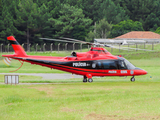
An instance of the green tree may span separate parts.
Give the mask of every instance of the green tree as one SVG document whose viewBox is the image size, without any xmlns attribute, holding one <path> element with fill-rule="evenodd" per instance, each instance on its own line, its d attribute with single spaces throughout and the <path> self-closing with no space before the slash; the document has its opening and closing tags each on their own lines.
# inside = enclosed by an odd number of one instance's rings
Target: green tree
<svg viewBox="0 0 160 120">
<path fill-rule="evenodd" d="M 85 15 L 85 17 L 88 17 L 93 20 L 93 24 L 97 21 L 101 20 L 102 19 L 104 18 L 101 16 L 101 12 L 100 8 L 102 3 L 103 3 L 104 0 L 88 0 L 84 1 L 84 0 L 82 2 L 81 10 L 82 9 Z"/>
<path fill-rule="evenodd" d="M 2 0 L 0 4 L 1 5 L 0 8 L 0 15 L 1 13 L 0 20 L 0 32 L 1 38 L 0 36 L 0 41 L 5 42 L 6 42 L 6 37 L 12 35 L 14 35 L 18 33 L 18 31 L 14 24 L 15 12 L 15 10 L 17 6 L 18 0 L 11 1 L 9 0 Z"/>
<path fill-rule="evenodd" d="M 40 37 L 44 37 L 48 38 L 46 37 L 52 38 L 53 36 L 54 30 L 55 29 L 51 27 L 51 24 L 49 20 L 52 16 L 52 14 L 50 14 L 48 7 L 44 4 L 43 4 L 39 7 L 38 8 L 37 12 L 38 12 L 37 16 L 35 16 L 36 23 L 36 27 L 31 29 L 32 31 L 32 36 L 31 34 L 30 38 L 35 41 L 32 43 L 43 42 L 38 38 Z"/>
<path fill-rule="evenodd" d="M 159 25 L 160 27 L 160 1 L 159 0 L 155 0 L 155 8 L 154 12 L 153 12 L 147 16 L 147 17 L 144 22 L 144 29 L 146 30 L 155 31 L 158 27 Z"/>
<path fill-rule="evenodd" d="M 81 25 L 83 26 L 77 25 L 73 28 L 73 29 L 71 33 L 71 36 L 76 39 L 85 41 L 85 37 L 87 36 L 89 30 L 84 27 L 86 26 Z"/>
<path fill-rule="evenodd" d="M 88 37 L 86 37 L 87 42 L 88 41 L 91 41 L 95 38 L 108 38 L 109 35 L 112 28 L 112 24 L 109 24 L 108 21 L 107 21 L 104 19 L 101 20 L 97 23 L 99 24 L 95 24 L 94 29 L 95 30 L 90 31 L 88 35 Z"/>
<path fill-rule="evenodd" d="M 156 33 L 160 34 L 160 27 L 158 27 L 155 32 Z"/>
<path fill-rule="evenodd" d="M 113 38 L 121 35 L 127 33 L 131 31 L 144 31 L 143 26 L 142 28 L 142 23 L 141 23 L 137 21 L 135 21 L 135 22 L 131 20 L 126 20 L 128 21 L 122 21 L 119 23 L 115 25 L 113 25 L 110 36 L 111 37 Z"/>
<path fill-rule="evenodd" d="M 26 0 L 21 0 L 19 4 L 18 5 L 18 9 L 16 11 L 16 17 L 15 24 L 18 29 L 18 30 L 22 33 L 18 35 L 21 36 L 26 36 L 22 38 L 25 42 L 27 38 L 27 50 L 29 50 L 29 43 L 34 44 L 36 42 L 42 42 L 42 40 L 39 40 L 38 36 L 39 37 L 52 37 L 52 31 L 51 24 L 49 20 L 51 18 L 51 14 L 50 14 L 48 9 L 45 4 L 42 4 L 40 7 L 35 3 L 31 0 L 25 1 Z"/>
<path fill-rule="evenodd" d="M 92 42 L 94 41 L 94 38 L 96 38 L 95 33 L 92 31 L 90 31 L 86 37 L 85 39 L 87 40 L 85 41 Z"/>
<path fill-rule="evenodd" d="M 119 3 L 118 2 L 117 0 L 114 0 L 114 2 L 118 3 L 119 5 L 125 9 L 126 13 L 130 18 L 131 20 L 136 21 L 140 21 L 143 25 L 144 30 L 153 30 L 151 31 L 156 30 L 156 29 L 158 26 L 160 22 L 159 19 L 160 2 L 159 0 L 120 0 Z"/>
<path fill-rule="evenodd" d="M 56 33 L 55 37 L 63 36 L 64 37 L 72 37 L 76 39 L 80 38 L 79 37 L 83 38 L 82 41 L 83 39 L 84 41 L 84 37 L 81 37 L 85 35 L 83 34 L 86 34 L 86 30 L 88 30 L 91 24 L 92 20 L 90 19 L 85 18 L 82 10 L 66 4 L 62 4 L 61 10 L 59 11 L 60 13 L 60 15 L 58 19 L 51 18 L 50 21 L 52 22 L 52 26 L 56 29 Z M 82 31 L 78 34 L 74 32 L 76 31 L 80 31 L 80 30 Z M 80 34 L 81 32 L 81 36 Z"/>
<path fill-rule="evenodd" d="M 129 18 L 126 14 L 124 9 L 118 4 L 117 5 L 115 4 L 114 3 L 112 0 L 105 0 L 101 5 L 100 9 L 101 13 L 102 11 L 101 16 L 102 14 L 101 18 L 105 18 L 109 23 L 116 24 L 120 22 L 121 21 L 129 19 Z"/>
<path fill-rule="evenodd" d="M 96 38 L 107 38 L 110 33 L 112 26 L 112 25 L 108 23 L 109 22 L 104 19 L 102 19 L 102 21 L 101 19 L 95 27 L 95 32 Z"/>
<path fill-rule="evenodd" d="M 21 33 L 21 35 L 25 36 L 27 39 L 27 50 L 29 50 L 29 42 L 30 44 L 29 36 L 30 38 L 30 33 L 32 30 L 37 28 L 37 23 L 36 25 L 37 20 L 36 19 L 38 15 L 38 8 L 36 3 L 33 3 L 33 0 L 21 0 L 18 5 L 18 9 L 16 9 L 16 18 L 15 23 Z"/>
<path fill-rule="evenodd" d="M 147 17 L 143 23 L 144 23 L 144 29 L 146 30 L 155 31 L 158 27 L 159 25 L 160 27 L 160 21 L 159 17 L 156 16 L 156 14 L 152 13 L 151 14 L 147 16 Z"/>
<path fill-rule="evenodd" d="M 62 0 L 64 4 L 69 4 L 71 6 L 75 6 L 73 7 L 79 8 L 83 10 L 83 14 L 84 14 L 86 18 L 89 18 L 93 20 L 92 23 L 93 24 L 97 21 L 101 20 L 102 19 L 101 16 L 102 18 L 101 14 L 100 7 L 104 0 Z"/>
<path fill-rule="evenodd" d="M 3 37 L 4 33 L 2 32 L 4 29 L 4 24 L 2 14 L 3 7 L 2 0 L 0 0 L 0 37 L 1 35 L 0 40 L 1 44 L 4 40 L 4 35 Z"/>
<path fill-rule="evenodd" d="M 60 14 L 60 12 L 59 12 L 61 9 L 61 1 L 59 0 L 49 0 L 46 4 L 46 5 L 48 9 L 49 14 L 50 13 L 52 18 L 57 19 L 59 18 Z"/>
</svg>

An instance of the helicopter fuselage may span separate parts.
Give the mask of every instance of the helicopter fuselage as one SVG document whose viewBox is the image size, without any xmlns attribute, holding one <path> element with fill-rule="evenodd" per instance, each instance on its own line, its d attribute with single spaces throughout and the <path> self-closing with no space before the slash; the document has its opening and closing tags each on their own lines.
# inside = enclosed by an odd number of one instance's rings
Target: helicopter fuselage
<svg viewBox="0 0 160 120">
<path fill-rule="evenodd" d="M 51 68 L 52 69 L 56 69 L 72 73 L 73 74 L 83 75 L 84 77 L 83 83 L 84 82 L 86 82 L 87 77 L 90 83 L 91 82 L 93 81 L 92 78 L 94 76 L 98 76 L 102 77 L 107 76 L 131 76 L 144 75 L 148 73 L 146 71 L 136 67 L 129 62 L 129 61 L 122 57 L 116 56 L 115 56 L 110 53 L 105 49 L 104 48 L 92 47 L 90 51 L 82 53 L 77 53 L 75 52 L 70 55 L 72 56 L 61 57 L 41 56 L 35 56 L 27 55 L 13 36 L 7 38 L 10 41 L 15 52 L 15 54 L 11 55 L 1 55 L 4 57 L 12 58 L 21 61 L 28 62 L 32 64 L 35 64 Z"/>
</svg>

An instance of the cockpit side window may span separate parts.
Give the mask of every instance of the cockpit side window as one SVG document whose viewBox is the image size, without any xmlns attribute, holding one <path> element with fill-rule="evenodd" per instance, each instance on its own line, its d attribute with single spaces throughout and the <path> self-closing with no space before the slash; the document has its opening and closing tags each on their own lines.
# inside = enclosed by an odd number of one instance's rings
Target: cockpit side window
<svg viewBox="0 0 160 120">
<path fill-rule="evenodd" d="M 132 70 L 130 69 L 135 69 L 136 67 L 129 62 L 129 61 L 125 59 L 121 59 L 119 60 L 118 61 L 118 69 L 127 69 Z"/>
<path fill-rule="evenodd" d="M 118 63 L 118 69 L 127 69 L 127 68 L 123 60 L 119 60 Z"/>
</svg>

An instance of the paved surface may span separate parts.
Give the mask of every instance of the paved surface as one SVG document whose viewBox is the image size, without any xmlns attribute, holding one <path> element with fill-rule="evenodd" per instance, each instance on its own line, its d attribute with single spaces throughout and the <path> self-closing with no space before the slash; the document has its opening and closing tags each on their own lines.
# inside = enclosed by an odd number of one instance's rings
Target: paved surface
<svg viewBox="0 0 160 120">
<path fill-rule="evenodd" d="M 56 79 L 65 79 L 78 78 L 82 78 L 83 80 L 83 76 L 78 75 L 66 74 L 56 74 L 52 73 L 54 74 L 50 73 L 0 73 L 0 74 L 5 75 L 21 75 L 36 76 L 40 76 L 44 79 L 48 79 L 46 80 L 51 79 L 49 80 L 53 79 L 51 80 Z"/>
</svg>

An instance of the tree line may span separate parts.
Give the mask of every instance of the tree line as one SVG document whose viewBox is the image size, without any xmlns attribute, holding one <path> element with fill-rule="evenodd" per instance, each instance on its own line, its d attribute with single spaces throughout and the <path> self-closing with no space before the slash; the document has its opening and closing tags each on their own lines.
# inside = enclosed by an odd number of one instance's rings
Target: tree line
<svg viewBox="0 0 160 120">
<path fill-rule="evenodd" d="M 38 43 L 43 43 L 43 40 L 39 39 L 41 37 L 46 38 L 50 38 L 67 37 L 81 40 L 86 41 L 91 41 L 95 38 L 113 38 L 131 31 L 151 31 L 155 32 L 160 26 L 160 0 L 0 0 L 0 43 L 6 43 L 6 37 L 12 35 L 16 37 L 21 44 L 24 43 L 28 44 L 29 43 L 33 44 Z"/>
</svg>

